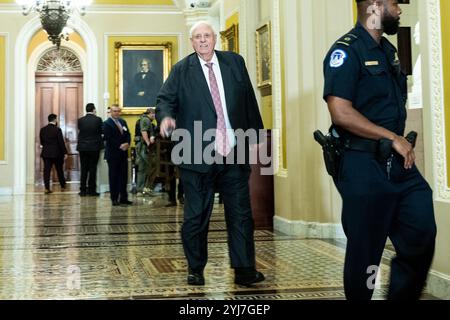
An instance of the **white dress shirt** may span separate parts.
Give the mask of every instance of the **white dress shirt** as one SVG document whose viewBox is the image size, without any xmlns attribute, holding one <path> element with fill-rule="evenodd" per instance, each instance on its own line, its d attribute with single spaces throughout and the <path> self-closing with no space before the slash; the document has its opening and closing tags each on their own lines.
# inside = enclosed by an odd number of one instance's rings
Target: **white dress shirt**
<svg viewBox="0 0 450 320">
<path fill-rule="evenodd" d="M 230 146 L 232 149 L 236 144 L 236 140 L 233 129 L 231 126 L 228 115 L 225 96 L 224 86 L 219 63 L 219 62 L 215 52 L 211 61 L 215 77 L 218 85 L 220 97 L 224 115 L 226 128 L 227 130 L 227 135 Z M 209 88 L 211 90 L 209 78 L 209 69 L 207 66 L 207 62 L 198 56 L 203 71 Z M 217 151 L 217 144 L 215 148 Z"/>
</svg>

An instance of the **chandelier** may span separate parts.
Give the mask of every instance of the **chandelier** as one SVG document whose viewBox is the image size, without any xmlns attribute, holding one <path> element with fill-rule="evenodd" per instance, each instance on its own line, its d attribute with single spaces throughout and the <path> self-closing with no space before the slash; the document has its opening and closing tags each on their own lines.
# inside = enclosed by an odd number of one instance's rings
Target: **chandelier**
<svg viewBox="0 0 450 320">
<path fill-rule="evenodd" d="M 65 28 L 70 15 L 76 11 L 83 16 L 86 12 L 86 7 L 93 2 L 91 0 L 16 0 L 17 3 L 22 6 L 22 13 L 26 16 L 34 9 L 39 15 L 42 27 L 48 35 L 48 39 L 59 48 L 62 39 L 68 40 L 68 34 Z"/>
</svg>

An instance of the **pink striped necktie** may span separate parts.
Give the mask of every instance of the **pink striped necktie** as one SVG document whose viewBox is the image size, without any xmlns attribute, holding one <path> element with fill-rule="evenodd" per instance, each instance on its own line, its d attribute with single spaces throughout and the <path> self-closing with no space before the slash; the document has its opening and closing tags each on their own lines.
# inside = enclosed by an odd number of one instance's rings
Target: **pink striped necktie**
<svg viewBox="0 0 450 320">
<path fill-rule="evenodd" d="M 216 136 L 216 140 L 217 152 L 223 156 L 227 156 L 231 150 L 230 144 L 228 140 L 227 134 L 224 114 L 218 86 L 216 78 L 213 69 L 213 63 L 208 63 L 205 65 L 209 68 L 209 72 L 210 90 L 213 101 L 217 115 Z"/>
</svg>

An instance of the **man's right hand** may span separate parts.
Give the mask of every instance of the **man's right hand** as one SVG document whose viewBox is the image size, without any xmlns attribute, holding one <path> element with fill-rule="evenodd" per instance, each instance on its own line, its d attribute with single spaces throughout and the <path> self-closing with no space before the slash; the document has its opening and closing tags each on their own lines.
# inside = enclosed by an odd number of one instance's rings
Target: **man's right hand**
<svg viewBox="0 0 450 320">
<path fill-rule="evenodd" d="M 176 123 L 175 119 L 169 117 L 165 117 L 161 123 L 160 128 L 160 135 L 164 138 L 170 138 L 172 132 L 176 127 Z"/>
<path fill-rule="evenodd" d="M 125 143 L 121 144 L 119 148 L 123 151 L 127 151 L 129 147 L 129 144 L 128 143 Z"/>
<path fill-rule="evenodd" d="M 416 159 L 414 150 L 411 144 L 403 137 L 396 135 L 394 138 L 393 142 L 393 146 L 394 150 L 404 157 L 405 161 L 404 162 L 404 168 L 407 169 L 411 169 Z"/>
</svg>

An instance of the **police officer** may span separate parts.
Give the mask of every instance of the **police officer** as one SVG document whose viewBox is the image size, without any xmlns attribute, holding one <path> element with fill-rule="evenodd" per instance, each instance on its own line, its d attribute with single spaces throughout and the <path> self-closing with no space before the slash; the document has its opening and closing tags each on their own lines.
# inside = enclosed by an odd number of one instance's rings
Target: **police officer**
<svg viewBox="0 0 450 320">
<path fill-rule="evenodd" d="M 396 257 L 391 260 L 391 273 L 388 299 L 419 299 L 434 255 L 436 230 L 431 189 L 414 165 L 415 157 L 413 147 L 404 137 L 406 114 L 405 104 L 407 93 L 405 76 L 396 60 L 396 49 L 382 34 L 392 35 L 398 33 L 401 11 L 397 0 L 355 0 L 358 4 L 358 21 L 355 27 L 332 46 L 324 61 L 324 98 L 328 105 L 333 124 L 333 135 L 338 136 L 344 147 L 338 175 L 334 180 L 343 200 L 342 219 L 343 228 L 347 237 L 347 244 L 344 269 L 344 286 L 347 299 L 372 299 L 375 277 L 387 238 L 391 239 L 396 251 Z"/>
<path fill-rule="evenodd" d="M 155 111 L 153 108 L 148 108 L 141 116 L 138 120 L 136 124 L 135 132 L 136 152 L 136 163 L 138 167 L 137 184 L 137 191 L 140 193 L 144 193 L 144 188 L 146 187 L 146 183 L 150 169 L 151 163 L 151 155 L 149 155 L 149 147 L 155 143 L 155 129 L 152 123 L 152 119 L 154 119 L 154 115 Z"/>
</svg>

